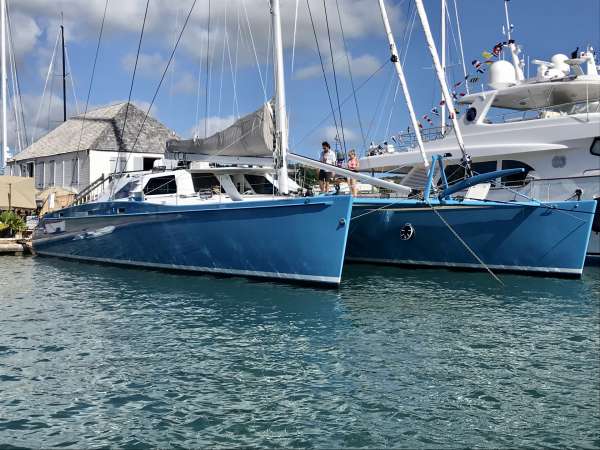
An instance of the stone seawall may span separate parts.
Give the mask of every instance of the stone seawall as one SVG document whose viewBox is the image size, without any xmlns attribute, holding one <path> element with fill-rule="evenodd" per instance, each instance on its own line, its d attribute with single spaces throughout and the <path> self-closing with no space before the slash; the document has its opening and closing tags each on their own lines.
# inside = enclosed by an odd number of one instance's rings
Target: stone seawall
<svg viewBox="0 0 600 450">
<path fill-rule="evenodd" d="M 32 246 L 31 239 L 27 238 L 0 238 L 0 255 L 11 254 L 15 255 L 32 254 Z"/>
</svg>

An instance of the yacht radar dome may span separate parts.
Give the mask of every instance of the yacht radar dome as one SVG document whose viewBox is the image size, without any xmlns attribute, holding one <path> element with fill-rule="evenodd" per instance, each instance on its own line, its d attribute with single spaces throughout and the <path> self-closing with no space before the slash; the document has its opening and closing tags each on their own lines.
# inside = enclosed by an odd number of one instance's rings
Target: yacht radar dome
<svg viewBox="0 0 600 450">
<path fill-rule="evenodd" d="M 509 62 L 504 60 L 500 60 L 491 64 L 489 71 L 489 82 L 490 86 L 496 89 L 510 86 L 516 84 L 517 80 L 514 66 Z"/>
<path fill-rule="evenodd" d="M 566 55 L 558 53 L 552 56 L 551 60 L 552 68 L 561 72 L 562 72 L 562 75 L 566 76 L 570 74 L 570 66 L 565 62 L 569 59 Z"/>
</svg>

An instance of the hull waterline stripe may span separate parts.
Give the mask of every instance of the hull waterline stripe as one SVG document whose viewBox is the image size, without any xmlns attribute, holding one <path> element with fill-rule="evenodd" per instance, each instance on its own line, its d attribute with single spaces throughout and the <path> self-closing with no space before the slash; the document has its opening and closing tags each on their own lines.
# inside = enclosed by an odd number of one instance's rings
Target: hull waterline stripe
<svg viewBox="0 0 600 450">
<path fill-rule="evenodd" d="M 127 260 L 121 260 L 109 258 L 100 258 L 41 251 L 36 251 L 36 254 L 43 256 L 49 256 L 70 259 L 94 261 L 114 264 L 155 268 L 192 271 L 196 272 L 213 273 L 220 273 L 230 275 L 257 277 L 264 277 L 269 278 L 307 281 L 339 285 L 342 277 L 294 274 L 277 272 L 257 271 L 207 267 L 154 263 L 142 262 Z"/>
<path fill-rule="evenodd" d="M 403 265 L 429 266 L 436 267 L 475 268 L 485 270 L 484 266 L 478 264 L 464 263 L 435 262 L 429 261 L 407 260 L 384 259 L 374 258 L 346 257 L 346 261 L 356 262 L 379 263 Z M 498 270 L 532 272 L 555 273 L 560 273 L 582 275 L 583 269 L 548 267 L 522 266 L 496 265 L 488 265 L 488 267 Z"/>
</svg>

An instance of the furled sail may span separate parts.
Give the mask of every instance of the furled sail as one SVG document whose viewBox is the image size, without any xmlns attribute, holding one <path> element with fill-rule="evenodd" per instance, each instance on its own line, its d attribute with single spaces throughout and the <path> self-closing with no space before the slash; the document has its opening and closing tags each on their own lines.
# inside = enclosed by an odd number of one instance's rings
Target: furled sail
<svg viewBox="0 0 600 450">
<path fill-rule="evenodd" d="M 257 110 L 239 119 L 230 126 L 206 138 L 200 138 L 184 140 L 174 140 L 167 142 L 167 152 L 176 153 L 191 153 L 210 156 L 235 156 L 258 157 L 272 157 L 274 150 L 274 134 L 273 111 L 269 101 Z"/>
</svg>

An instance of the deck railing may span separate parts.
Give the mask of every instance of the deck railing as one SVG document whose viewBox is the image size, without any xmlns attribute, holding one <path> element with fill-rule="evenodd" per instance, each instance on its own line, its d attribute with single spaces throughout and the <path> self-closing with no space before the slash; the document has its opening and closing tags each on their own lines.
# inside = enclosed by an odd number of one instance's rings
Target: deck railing
<svg viewBox="0 0 600 450">
<path fill-rule="evenodd" d="M 417 146 L 417 140 L 415 132 L 410 131 L 393 136 L 392 142 L 388 142 L 387 146 L 383 144 L 369 148 L 366 156 L 370 156 L 396 152 L 402 152 L 411 150 Z M 437 127 L 423 128 L 420 131 L 423 142 L 428 142 L 443 139 L 452 131 L 453 127 L 447 125 L 443 131 L 441 126 Z"/>
</svg>

